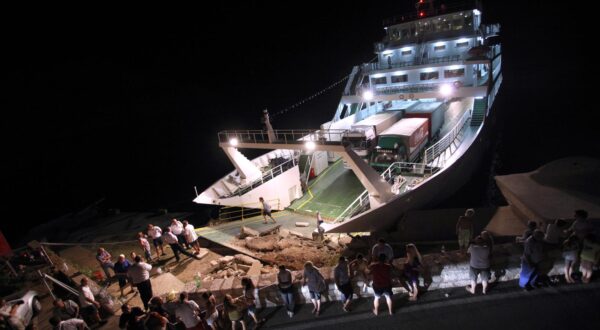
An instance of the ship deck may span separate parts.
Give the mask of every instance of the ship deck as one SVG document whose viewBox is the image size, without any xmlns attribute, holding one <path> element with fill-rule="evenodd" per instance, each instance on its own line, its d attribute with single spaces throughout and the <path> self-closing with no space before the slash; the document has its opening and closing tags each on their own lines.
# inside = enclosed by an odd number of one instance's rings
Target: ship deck
<svg viewBox="0 0 600 330">
<path fill-rule="evenodd" d="M 288 208 L 288 209 L 300 212 L 314 213 L 319 210 L 324 218 L 336 219 L 365 189 L 352 171 L 344 167 L 342 159 L 339 159 L 328 167 L 324 172 L 310 182 L 309 181 L 308 191 L 304 196 L 294 201 Z"/>
</svg>

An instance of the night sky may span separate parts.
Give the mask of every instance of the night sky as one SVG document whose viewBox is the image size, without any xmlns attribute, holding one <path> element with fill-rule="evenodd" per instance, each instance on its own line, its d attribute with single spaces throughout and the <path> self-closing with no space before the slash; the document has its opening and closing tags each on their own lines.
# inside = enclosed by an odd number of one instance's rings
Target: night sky
<svg viewBox="0 0 600 330">
<path fill-rule="evenodd" d="M 194 185 L 201 191 L 233 168 L 217 145 L 216 132 L 225 129 L 260 129 L 260 113 L 265 107 L 274 113 L 322 89 L 348 74 L 354 65 L 373 59 L 373 43 L 383 38 L 382 19 L 409 11 L 413 6 L 413 0 L 369 2 L 246 2 L 222 5 L 202 3 L 202 7 L 184 15 L 41 15 L 19 14 L 3 23 L 4 93 L 5 103 L 2 122 L 4 173 L 4 217 L 0 228 L 12 242 L 33 225 L 82 208 L 104 197 L 103 206 L 125 210 L 193 209 Z M 496 110 L 503 112 L 495 137 L 498 146 L 482 166 L 484 176 L 493 155 L 497 155 L 497 172 L 501 174 L 531 170 L 551 160 L 570 155 L 599 156 L 599 133 L 589 115 L 599 107 L 587 98 L 598 88 L 586 82 L 597 68 L 589 64 L 586 28 L 585 9 L 555 7 L 546 1 L 484 1 L 484 21 L 502 23 L 504 81 Z M 273 118 L 274 128 L 313 128 L 333 117 L 343 84 L 326 94 L 303 105 L 299 110 Z M 481 184 L 472 184 L 460 193 L 466 197 L 455 203 L 481 204 Z"/>
</svg>

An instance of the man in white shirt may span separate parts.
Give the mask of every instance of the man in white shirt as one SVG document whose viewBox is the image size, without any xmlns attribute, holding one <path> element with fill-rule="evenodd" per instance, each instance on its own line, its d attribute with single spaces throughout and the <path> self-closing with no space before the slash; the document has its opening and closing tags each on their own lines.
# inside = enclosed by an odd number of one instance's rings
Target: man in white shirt
<svg viewBox="0 0 600 330">
<path fill-rule="evenodd" d="M 198 259 L 198 257 L 188 252 L 184 249 L 182 247 L 179 243 L 177 237 L 171 231 L 170 227 L 166 227 L 165 231 L 163 236 L 165 243 L 169 244 L 173 252 L 177 262 L 181 261 L 180 260 L 179 253 L 181 253 L 192 258 L 197 259 Z"/>
<path fill-rule="evenodd" d="M 152 268 L 152 266 L 142 261 L 140 256 L 136 256 L 134 260 L 134 264 L 130 267 L 128 271 L 128 275 L 131 279 L 133 285 L 137 287 L 139 291 L 141 299 L 143 303 L 146 311 L 148 309 L 148 304 L 153 295 L 151 282 L 150 279 L 150 273 L 149 273 Z"/>
<path fill-rule="evenodd" d="M 186 220 L 183 221 L 184 229 L 184 235 L 188 244 L 189 244 L 193 247 L 195 251 L 194 254 L 199 254 L 200 252 L 200 246 L 198 240 L 198 235 L 196 234 L 194 226 L 191 224 Z"/>
<path fill-rule="evenodd" d="M 190 248 L 185 239 L 184 232 L 184 227 L 182 223 L 178 219 L 174 218 L 173 218 L 169 227 L 171 232 L 172 233 L 176 236 L 177 236 L 179 243 L 186 246 L 186 248 Z"/>
<path fill-rule="evenodd" d="M 161 228 L 157 226 L 153 226 L 152 224 L 149 224 L 147 228 L 147 233 L 149 237 L 153 239 L 153 244 L 155 248 L 157 256 L 157 259 L 159 259 L 160 255 L 166 255 L 163 249 L 162 232 Z M 159 255 L 159 251 L 160 249 L 160 253 Z"/>
<path fill-rule="evenodd" d="M 100 305 L 95 299 L 94 295 L 89 285 L 88 279 L 84 277 L 80 282 L 81 285 L 79 295 L 79 302 L 81 307 L 81 311 L 82 315 L 86 315 L 95 323 L 106 323 L 106 319 L 101 321 L 98 309 Z"/>
<path fill-rule="evenodd" d="M 176 317 L 182 321 L 187 329 L 197 329 L 197 327 L 202 320 L 198 315 L 200 313 L 200 309 L 198 305 L 195 301 L 188 300 L 188 295 L 185 291 L 180 294 L 180 298 L 179 303 L 175 311 Z"/>
<path fill-rule="evenodd" d="M 271 206 L 265 201 L 263 197 L 259 197 L 259 200 L 262 205 L 262 213 L 264 220 L 264 224 L 267 224 L 267 216 L 274 222 L 272 223 L 276 223 L 275 219 L 272 217 Z"/>
</svg>

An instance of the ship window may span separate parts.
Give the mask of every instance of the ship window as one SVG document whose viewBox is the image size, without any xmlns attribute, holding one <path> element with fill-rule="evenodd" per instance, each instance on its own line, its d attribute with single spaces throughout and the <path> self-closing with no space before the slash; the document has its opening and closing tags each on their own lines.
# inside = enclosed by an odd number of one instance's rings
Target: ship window
<svg viewBox="0 0 600 330">
<path fill-rule="evenodd" d="M 465 47 L 469 45 L 469 42 L 467 41 L 463 41 L 465 42 L 460 42 L 456 43 L 456 46 L 457 48 L 461 47 Z"/>
<path fill-rule="evenodd" d="M 463 77 L 465 72 L 464 68 L 459 68 L 461 69 L 449 70 L 444 70 L 444 77 L 447 78 Z"/>
<path fill-rule="evenodd" d="M 421 72 L 420 75 L 420 79 L 421 81 L 426 80 L 434 80 L 439 78 L 439 72 L 437 71 L 433 71 L 435 72 Z"/>
<path fill-rule="evenodd" d="M 387 80 L 385 76 L 384 77 L 374 78 L 372 78 L 372 83 L 376 85 L 386 84 L 387 82 Z"/>
<path fill-rule="evenodd" d="M 401 51 L 401 55 L 403 56 L 407 56 L 412 54 L 412 50 L 404 50 L 406 51 Z"/>
<path fill-rule="evenodd" d="M 442 51 L 446 49 L 446 45 L 437 45 L 439 46 L 434 46 L 434 51 Z"/>
<path fill-rule="evenodd" d="M 404 75 L 395 75 L 391 76 L 391 83 L 398 83 L 407 82 L 407 74 L 402 74 Z"/>
</svg>

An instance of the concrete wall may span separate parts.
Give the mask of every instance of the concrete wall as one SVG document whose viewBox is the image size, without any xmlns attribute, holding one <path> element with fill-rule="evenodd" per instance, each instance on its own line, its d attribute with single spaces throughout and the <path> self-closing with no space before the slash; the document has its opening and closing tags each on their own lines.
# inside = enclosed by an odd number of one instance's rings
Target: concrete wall
<svg viewBox="0 0 600 330">
<path fill-rule="evenodd" d="M 449 252 L 444 254 L 433 254 L 424 256 L 424 263 L 427 269 L 420 278 L 421 293 L 428 291 L 454 287 L 466 286 L 469 282 L 469 258 L 456 252 Z M 522 246 L 514 244 L 496 245 L 492 258 L 492 276 L 490 282 L 502 282 L 514 280 L 519 278 L 522 249 Z M 217 279 L 211 282 L 203 283 L 202 288 L 196 288 L 193 283 L 188 283 L 185 288 L 190 293 L 190 297 L 202 304 L 201 294 L 209 290 L 215 294 L 218 300 L 228 293 L 235 297 L 242 294 L 241 280 L 237 278 Z M 283 305 L 276 283 L 276 274 L 266 274 L 258 276 L 250 277 L 257 286 L 258 306 L 263 307 Z M 340 295 L 333 281 L 333 268 L 323 266 L 320 270 L 328 285 L 328 291 L 323 294 L 322 300 L 336 301 L 340 300 Z M 561 275 L 564 265 L 560 253 L 556 251 L 547 259 L 546 268 L 548 275 Z M 296 303 L 310 303 L 310 296 L 307 288 L 300 285 L 301 271 L 294 271 L 293 274 L 297 280 L 295 287 Z M 359 290 L 363 283 L 362 281 L 353 281 L 355 295 L 360 293 L 360 297 L 373 297 L 372 288 L 368 288 L 367 293 Z M 400 282 L 394 281 L 393 294 L 406 293 Z M 404 258 L 394 259 L 394 265 L 399 269 L 403 268 Z M 401 269 L 396 272 L 401 274 Z"/>
</svg>

